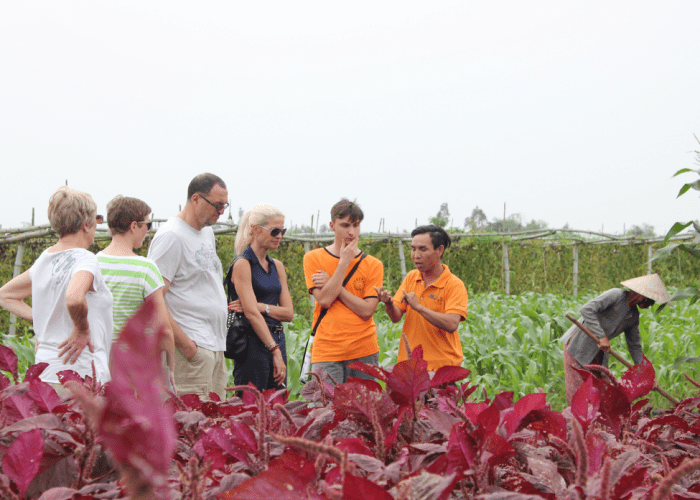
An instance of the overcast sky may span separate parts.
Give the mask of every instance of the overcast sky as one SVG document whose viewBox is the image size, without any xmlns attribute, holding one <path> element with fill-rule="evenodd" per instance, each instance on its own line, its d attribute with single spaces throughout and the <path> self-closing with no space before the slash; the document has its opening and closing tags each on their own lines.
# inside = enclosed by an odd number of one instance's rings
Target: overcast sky
<svg viewBox="0 0 700 500">
<path fill-rule="evenodd" d="M 328 222 L 330 207 L 341 197 L 356 198 L 366 213 L 363 231 L 377 231 L 381 217 L 391 232 L 426 223 L 446 201 L 456 227 L 479 205 L 490 219 L 515 212 L 558 228 L 567 223 L 574 228 L 621 233 L 624 225 L 648 223 L 662 234 L 677 220 L 697 219 L 700 201 L 694 192 L 674 199 L 683 182 L 697 180 L 696 173 L 670 179 L 679 168 L 700 168 L 694 161 L 700 134 L 700 2 L 692 0 L 660 2 L 642 1 L 325 2 L 175 2 L 135 1 L 0 2 L 0 224 L 7 229 L 29 221 L 34 206 L 37 224 L 46 223 L 47 200 L 64 183 L 93 195 L 100 213 L 116 194 L 143 198 L 160 218 L 172 217 L 186 201 L 186 188 L 193 175 L 210 170 L 227 182 L 234 214 L 262 202 L 274 203 L 287 214 L 287 224 L 307 224 L 320 209 L 321 223 Z"/>
</svg>

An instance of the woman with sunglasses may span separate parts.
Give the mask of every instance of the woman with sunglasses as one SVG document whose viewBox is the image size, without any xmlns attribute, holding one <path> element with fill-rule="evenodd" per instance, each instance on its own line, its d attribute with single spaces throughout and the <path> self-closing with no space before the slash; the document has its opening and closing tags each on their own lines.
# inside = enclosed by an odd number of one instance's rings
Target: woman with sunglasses
<svg viewBox="0 0 700 500">
<path fill-rule="evenodd" d="M 114 303 L 113 310 L 114 323 L 113 334 L 114 340 L 118 337 L 127 320 L 137 312 L 147 298 L 151 297 L 156 303 L 156 316 L 155 329 L 163 329 L 164 335 L 160 346 L 165 355 L 170 383 L 175 391 L 173 365 L 174 347 L 173 332 L 168 319 L 164 298 L 164 282 L 157 266 L 151 259 L 137 255 L 133 250 L 141 248 L 151 226 L 149 216 L 151 209 L 146 203 L 139 199 L 129 197 L 117 196 L 107 204 L 107 221 L 112 237 L 111 243 L 97 255 L 101 272 L 113 296 Z"/>
<path fill-rule="evenodd" d="M 44 251 L 29 269 L 0 288 L 0 306 L 22 318 L 32 321 L 36 337 L 35 363 L 48 363 L 38 378 L 54 387 L 62 399 L 72 394 L 59 383 L 58 373 L 64 370 L 73 370 L 82 376 L 92 376 L 94 365 L 97 381 L 104 383 L 110 380 L 108 362 L 111 346 L 112 318 L 112 296 L 101 275 L 95 255 L 86 249 L 94 242 L 96 226 L 96 204 L 89 194 L 63 186 L 54 192 L 49 201 L 48 216 L 52 229 L 58 234 L 58 241 Z M 30 296 L 32 300 L 31 306 L 23 301 Z"/>
<path fill-rule="evenodd" d="M 244 316 L 252 328 L 248 336 L 247 351 L 235 358 L 233 374 L 236 385 L 246 385 L 251 382 L 260 390 L 286 388 L 286 343 L 282 322 L 293 321 L 293 307 L 284 266 L 280 261 L 269 257 L 268 251 L 277 249 L 285 233 L 283 212 L 270 204 L 261 204 L 246 212 L 240 222 L 234 244 L 235 251 L 238 255 L 231 264 L 231 283 L 229 287 L 229 310 Z"/>
<path fill-rule="evenodd" d="M 581 309 L 582 317 L 579 321 L 599 338 L 598 344 L 575 325 L 568 330 L 562 339 L 563 343 L 565 376 L 567 403 L 570 407 L 574 394 L 583 382 L 583 378 L 574 368 L 581 370 L 583 366 L 594 364 L 608 366 L 610 348 L 610 340 L 624 333 L 629 352 L 635 364 L 639 364 L 643 357 L 639 328 L 639 310 L 651 307 L 655 302 L 666 303 L 670 297 L 658 274 L 652 274 L 623 281 L 621 284 L 630 290 L 615 288 L 607 291 L 584 305 Z"/>
</svg>

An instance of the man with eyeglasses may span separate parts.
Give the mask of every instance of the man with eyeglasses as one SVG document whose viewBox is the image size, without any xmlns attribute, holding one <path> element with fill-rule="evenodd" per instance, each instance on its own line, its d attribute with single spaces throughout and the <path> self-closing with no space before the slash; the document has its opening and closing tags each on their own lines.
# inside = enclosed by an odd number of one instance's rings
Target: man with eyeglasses
<svg viewBox="0 0 700 500">
<path fill-rule="evenodd" d="M 175 383 L 180 394 L 194 393 L 208 399 L 210 391 L 216 393 L 222 400 L 226 398 L 225 389 L 228 377 L 225 362 L 227 301 L 222 284 L 222 266 L 216 252 L 214 232 L 211 227 L 229 206 L 227 189 L 223 180 L 214 174 L 205 173 L 194 177 L 188 188 L 188 200 L 183 210 L 160 227 L 156 233 L 148 251 L 148 257 L 155 261 L 164 279 L 165 298 L 174 335 L 175 348 Z"/>
</svg>

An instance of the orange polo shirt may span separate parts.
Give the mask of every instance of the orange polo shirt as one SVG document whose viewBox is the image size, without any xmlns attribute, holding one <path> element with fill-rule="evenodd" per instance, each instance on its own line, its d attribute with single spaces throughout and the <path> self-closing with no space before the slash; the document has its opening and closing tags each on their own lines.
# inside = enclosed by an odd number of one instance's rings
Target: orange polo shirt
<svg viewBox="0 0 700 500">
<path fill-rule="evenodd" d="M 406 336 L 412 349 L 422 344 L 424 358 L 428 364 L 428 370 L 434 371 L 443 366 L 453 365 L 460 366 L 463 358 L 463 352 L 458 331 L 450 333 L 440 329 L 430 323 L 422 316 L 401 300 L 405 292 L 414 292 L 421 304 L 433 311 L 446 314 L 455 313 L 460 315 L 462 321 L 466 318 L 468 305 L 468 294 L 465 286 L 459 278 L 452 274 L 447 265 L 442 264 L 443 272 L 437 280 L 426 288 L 420 271 L 414 270 L 408 273 L 393 299 L 395 305 L 406 313 L 403 328 L 403 332 Z M 397 361 L 402 361 L 408 358 L 401 342 Z"/>
<path fill-rule="evenodd" d="M 340 299 L 336 299 L 328 310 L 317 329 L 312 346 L 312 363 L 320 362 L 343 361 L 364 357 L 380 352 L 376 331 L 376 325 L 373 319 L 364 320 L 342 303 Z M 383 282 L 383 263 L 368 254 L 362 261 L 350 281 L 345 287 L 352 294 L 361 298 L 378 297 L 373 286 L 381 287 Z M 324 248 L 318 248 L 305 254 L 303 262 L 306 284 L 310 293 L 315 286 L 311 278 L 317 271 L 322 270 L 332 276 L 337 268 L 339 257 L 332 254 Z M 322 309 L 317 301 L 313 316 L 312 328 L 316 322 Z M 346 274 L 353 268 L 359 259 L 359 254 L 349 265 Z"/>
</svg>

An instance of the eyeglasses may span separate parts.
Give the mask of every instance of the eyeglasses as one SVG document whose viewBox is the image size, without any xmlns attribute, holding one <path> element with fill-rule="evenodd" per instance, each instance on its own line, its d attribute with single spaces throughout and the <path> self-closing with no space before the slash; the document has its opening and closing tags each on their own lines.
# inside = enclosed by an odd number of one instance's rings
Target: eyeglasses
<svg viewBox="0 0 700 500">
<path fill-rule="evenodd" d="M 258 226 L 270 232 L 271 237 L 276 237 L 281 234 L 283 236 L 284 236 L 287 230 L 287 228 L 278 228 L 270 229 L 263 226 Z"/>
<path fill-rule="evenodd" d="M 152 226 L 152 221 L 137 221 L 137 224 L 141 225 L 142 224 L 146 224 L 147 230 L 150 230 Z"/>
<path fill-rule="evenodd" d="M 230 204 L 229 203 L 221 204 L 215 204 L 208 200 L 205 196 L 200 193 L 198 193 L 201 198 L 203 199 L 213 207 L 215 208 L 217 212 L 219 212 L 223 211 L 227 208 L 228 208 Z"/>
</svg>

